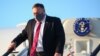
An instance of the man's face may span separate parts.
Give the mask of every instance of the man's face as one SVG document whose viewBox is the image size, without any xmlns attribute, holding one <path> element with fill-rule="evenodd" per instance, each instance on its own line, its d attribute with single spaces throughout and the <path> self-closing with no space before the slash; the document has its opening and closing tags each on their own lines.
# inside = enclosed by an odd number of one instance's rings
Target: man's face
<svg viewBox="0 0 100 56">
<path fill-rule="evenodd" d="M 34 7 L 33 10 L 34 17 L 35 16 L 38 14 L 43 14 L 44 13 L 44 9 L 40 7 Z"/>
<path fill-rule="evenodd" d="M 34 7 L 32 10 L 35 17 L 38 21 L 41 21 L 43 19 L 45 12 L 43 8 L 39 7 Z"/>
</svg>

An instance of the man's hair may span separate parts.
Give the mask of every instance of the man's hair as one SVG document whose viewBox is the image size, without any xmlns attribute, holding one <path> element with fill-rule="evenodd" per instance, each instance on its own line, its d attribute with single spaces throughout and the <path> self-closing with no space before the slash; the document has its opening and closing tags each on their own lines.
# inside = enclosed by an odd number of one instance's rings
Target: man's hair
<svg viewBox="0 0 100 56">
<path fill-rule="evenodd" d="M 33 5 L 32 9 L 36 7 L 39 7 L 44 9 L 44 5 L 40 3 L 37 3 Z"/>
</svg>

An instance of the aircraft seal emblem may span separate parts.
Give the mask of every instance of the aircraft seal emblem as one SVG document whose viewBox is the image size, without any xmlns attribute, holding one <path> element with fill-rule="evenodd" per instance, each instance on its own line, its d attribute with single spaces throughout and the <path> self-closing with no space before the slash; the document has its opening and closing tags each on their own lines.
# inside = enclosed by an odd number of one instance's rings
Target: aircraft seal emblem
<svg viewBox="0 0 100 56">
<path fill-rule="evenodd" d="M 74 31 L 77 35 L 82 36 L 83 36 L 87 35 L 90 31 L 90 23 L 89 19 L 85 18 L 80 18 L 76 20 L 74 24 Z"/>
</svg>

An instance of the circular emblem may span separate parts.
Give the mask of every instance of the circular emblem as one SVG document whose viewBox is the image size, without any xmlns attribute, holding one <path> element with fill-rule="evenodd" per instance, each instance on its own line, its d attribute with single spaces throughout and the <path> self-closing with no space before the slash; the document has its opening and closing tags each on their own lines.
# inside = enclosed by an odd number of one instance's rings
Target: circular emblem
<svg viewBox="0 0 100 56">
<path fill-rule="evenodd" d="M 83 36 L 87 35 L 90 31 L 90 21 L 88 19 L 84 18 L 80 18 L 76 20 L 74 24 L 74 31 L 77 35 L 82 36 Z"/>
</svg>

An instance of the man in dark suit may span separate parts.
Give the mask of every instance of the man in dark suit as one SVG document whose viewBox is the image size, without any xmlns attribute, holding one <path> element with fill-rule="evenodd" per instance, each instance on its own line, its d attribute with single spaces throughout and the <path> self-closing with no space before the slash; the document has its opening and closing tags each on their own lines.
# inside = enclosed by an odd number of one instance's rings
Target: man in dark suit
<svg viewBox="0 0 100 56">
<path fill-rule="evenodd" d="M 33 45 L 36 45 L 34 44 L 33 44 L 35 40 L 33 39 L 35 39 L 35 35 L 37 34 L 38 36 L 38 40 L 36 46 L 35 56 L 62 56 L 63 54 L 64 45 L 65 41 L 65 36 L 63 27 L 59 18 L 55 17 L 53 17 L 46 15 L 44 6 L 42 5 L 44 4 L 36 3 L 32 8 L 33 13 L 35 17 L 34 19 L 29 20 L 25 28 L 26 29 L 23 29 L 22 33 L 21 33 L 12 41 L 10 46 L 8 50 L 8 51 L 11 50 L 12 50 L 18 46 L 24 41 L 27 39 L 29 40 L 29 45 L 28 56 L 32 56 L 34 55 L 30 55 Z M 40 22 L 41 25 L 38 33 L 38 35 L 37 32 L 37 30 L 36 30 Z"/>
</svg>

